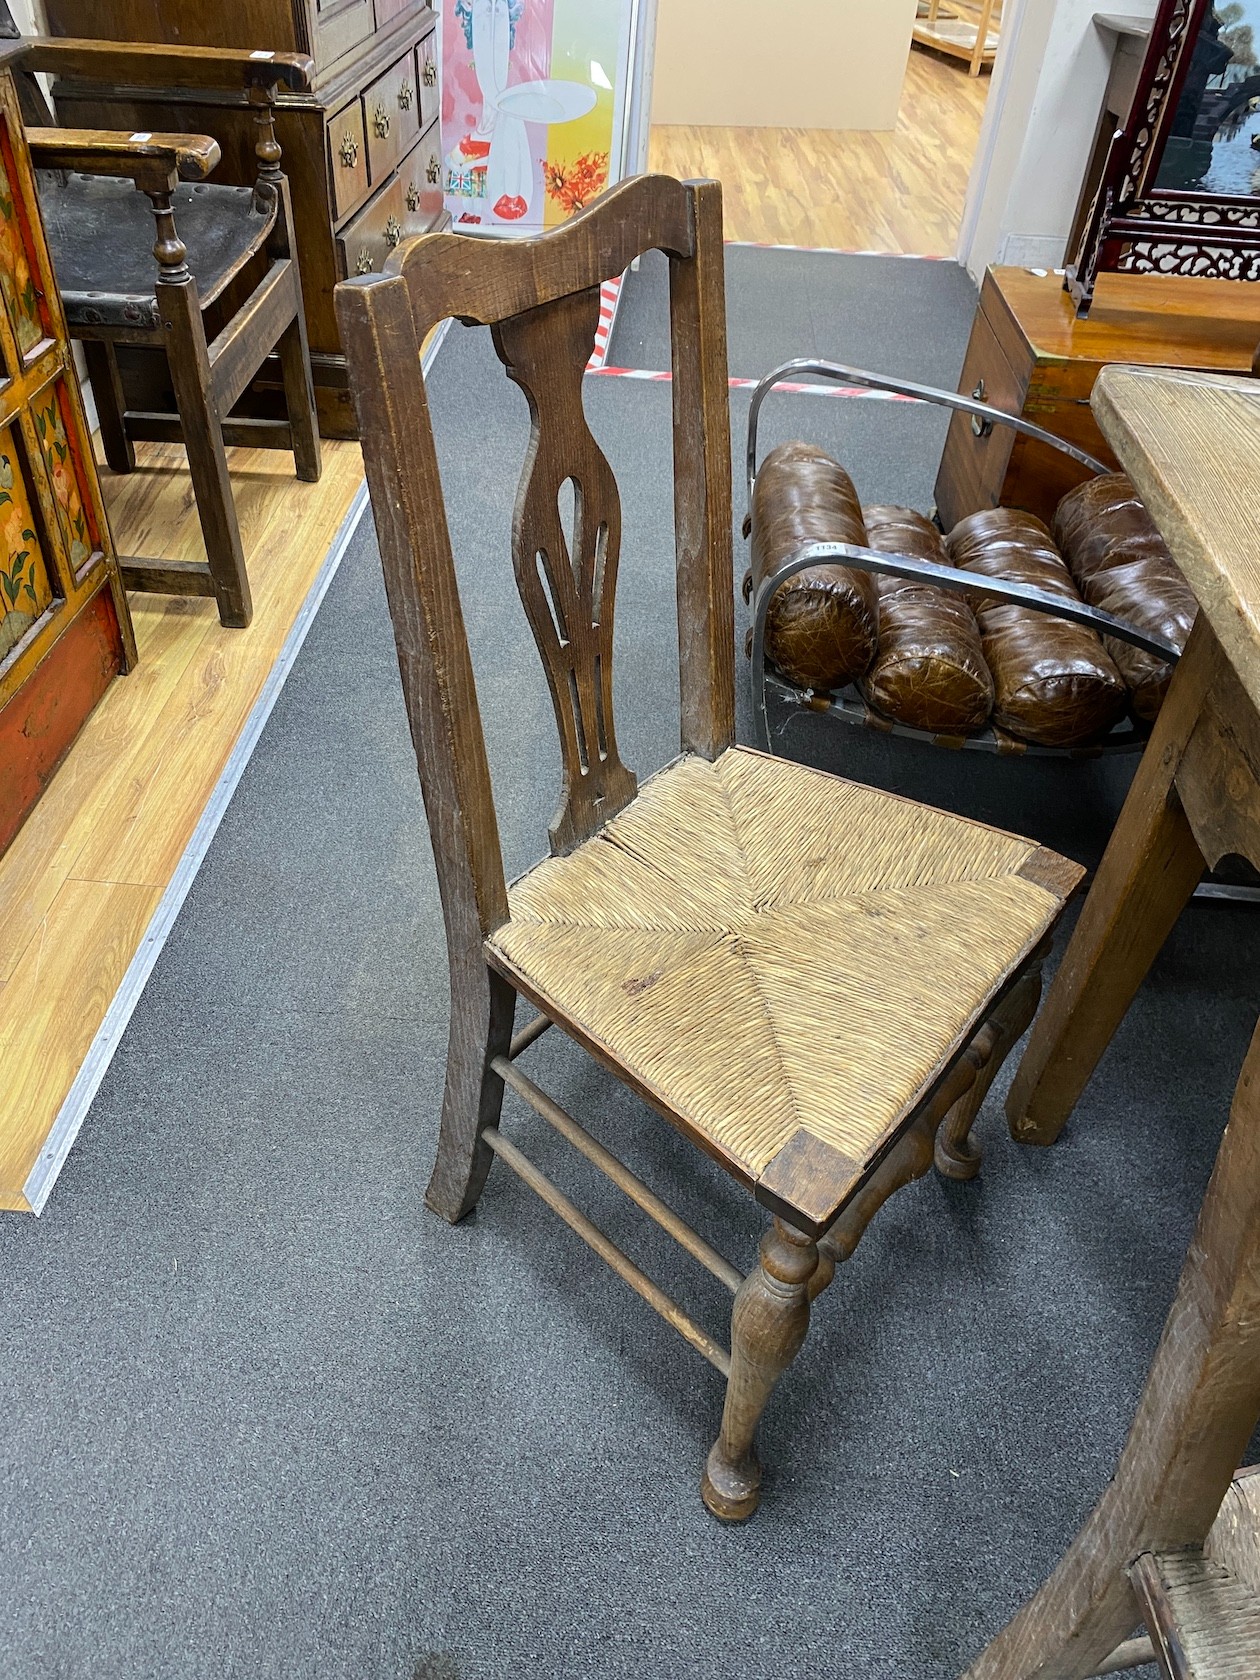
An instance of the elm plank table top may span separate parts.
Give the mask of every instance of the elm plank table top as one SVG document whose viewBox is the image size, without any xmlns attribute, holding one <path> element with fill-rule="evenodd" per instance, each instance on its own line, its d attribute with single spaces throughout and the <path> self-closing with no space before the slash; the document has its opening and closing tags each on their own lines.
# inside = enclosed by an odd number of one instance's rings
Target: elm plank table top
<svg viewBox="0 0 1260 1680">
<path fill-rule="evenodd" d="M 1222 649 L 1251 700 L 1260 708 L 1260 381 L 1201 373 L 1114 366 L 1100 374 L 1092 403 L 1101 428 L 1147 506 L 1210 621 Z"/>
</svg>

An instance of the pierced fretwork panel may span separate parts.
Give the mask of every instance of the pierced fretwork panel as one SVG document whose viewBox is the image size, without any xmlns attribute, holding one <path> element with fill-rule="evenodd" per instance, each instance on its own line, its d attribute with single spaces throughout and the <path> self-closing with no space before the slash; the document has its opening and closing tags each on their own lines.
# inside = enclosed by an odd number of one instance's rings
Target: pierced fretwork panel
<svg viewBox="0 0 1260 1680">
<path fill-rule="evenodd" d="M 523 389 L 530 405 L 532 432 L 514 512 L 512 550 L 518 589 L 546 671 L 561 741 L 563 780 L 561 804 L 549 831 L 553 853 L 565 852 L 589 837 L 635 796 L 637 780 L 618 755 L 612 709 L 613 612 L 621 533 L 621 504 L 613 471 L 589 430 L 582 404 L 582 379 L 599 319 L 599 290 L 593 287 L 505 321 L 493 330 L 496 349 L 511 378 Z"/>
</svg>

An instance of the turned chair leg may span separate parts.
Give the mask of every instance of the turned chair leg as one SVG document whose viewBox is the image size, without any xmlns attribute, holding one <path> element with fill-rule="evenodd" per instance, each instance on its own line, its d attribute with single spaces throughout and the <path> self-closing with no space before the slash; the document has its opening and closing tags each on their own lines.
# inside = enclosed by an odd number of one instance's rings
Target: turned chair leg
<svg viewBox="0 0 1260 1680">
<path fill-rule="evenodd" d="M 87 339 L 82 341 L 89 378 L 100 424 L 101 438 L 107 463 L 114 472 L 124 475 L 136 469 L 134 448 L 125 431 L 125 397 L 114 347 L 111 343 Z"/>
<path fill-rule="evenodd" d="M 186 264 L 186 248 L 175 230 L 169 192 L 149 192 L 159 234 L 153 250 L 160 269 L 155 290 L 160 319 L 165 330 L 167 355 L 220 621 L 225 627 L 246 628 L 252 619 L 252 600 L 221 431 L 221 417 L 214 412 L 209 358 L 196 282 Z"/>
<path fill-rule="evenodd" d="M 806 1337 L 810 1313 L 809 1283 L 818 1266 L 819 1250 L 814 1241 L 777 1218 L 760 1245 L 759 1262 L 738 1289 L 733 1310 L 731 1364 L 719 1437 L 709 1453 L 700 1491 L 707 1509 L 724 1522 L 740 1522 L 751 1516 L 760 1502 L 761 1468 L 754 1451 L 755 1429 L 778 1379 L 796 1357 Z"/>
<path fill-rule="evenodd" d="M 502 1080 L 490 1065 L 495 1058 L 509 1054 L 517 993 L 477 955 L 470 964 L 467 976 L 452 964 L 450 1039 L 437 1156 L 425 1199 L 430 1210 L 454 1224 L 473 1209 L 483 1189 L 494 1154 L 482 1138 L 486 1128 L 498 1124 L 504 1089 Z"/>
<path fill-rule="evenodd" d="M 973 1050 L 979 1065 L 974 1084 L 948 1112 L 938 1132 L 935 1145 L 935 1167 L 942 1176 L 955 1180 L 971 1180 L 981 1165 L 981 1151 L 970 1137 L 971 1130 L 998 1072 L 1035 1017 L 1042 993 L 1042 964 L 1049 948 L 1048 943 L 1013 987 L 977 1036 Z"/>
</svg>

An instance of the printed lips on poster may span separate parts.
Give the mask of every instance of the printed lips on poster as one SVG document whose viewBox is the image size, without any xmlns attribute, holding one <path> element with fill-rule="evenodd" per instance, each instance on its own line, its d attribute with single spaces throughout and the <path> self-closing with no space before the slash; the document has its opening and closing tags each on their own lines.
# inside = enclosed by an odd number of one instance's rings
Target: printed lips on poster
<svg viewBox="0 0 1260 1680">
<path fill-rule="evenodd" d="M 620 175 L 631 26 L 635 0 L 441 0 L 442 136 L 446 204 L 454 224 L 507 232 L 530 232 L 565 221 Z"/>
</svg>

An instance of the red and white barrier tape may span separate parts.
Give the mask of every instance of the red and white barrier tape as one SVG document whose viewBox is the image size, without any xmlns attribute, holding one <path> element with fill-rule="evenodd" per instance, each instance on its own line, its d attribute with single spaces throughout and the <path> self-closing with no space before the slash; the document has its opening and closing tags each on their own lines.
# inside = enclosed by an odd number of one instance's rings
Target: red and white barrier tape
<svg viewBox="0 0 1260 1680">
<path fill-rule="evenodd" d="M 591 373 L 604 371 L 624 275 L 602 282 L 600 290 L 599 320 L 595 336 L 593 352 L 588 362 L 586 371 Z"/>
</svg>

